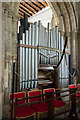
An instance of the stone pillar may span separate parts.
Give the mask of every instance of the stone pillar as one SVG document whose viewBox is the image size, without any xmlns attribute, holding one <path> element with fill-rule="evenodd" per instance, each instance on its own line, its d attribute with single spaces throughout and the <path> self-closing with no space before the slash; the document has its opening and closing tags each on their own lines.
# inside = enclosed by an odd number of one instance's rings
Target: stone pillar
<svg viewBox="0 0 80 120">
<path fill-rule="evenodd" d="M 3 65 L 2 70 L 2 79 L 3 83 L 1 84 L 4 84 L 4 75 L 5 63 L 5 38 L 4 34 L 2 34 L 3 43 L 2 48 L 2 55 L 3 53 L 2 60 L 2 67 Z M 4 16 L 4 8 L 2 6 L 2 33 L 4 33 L 5 29 L 5 25 Z M 2 86 L 3 88 L 4 91 L 4 85 Z"/>
<path fill-rule="evenodd" d="M 80 30 L 78 30 L 78 36 L 77 34 L 78 44 L 78 83 L 80 83 Z"/>
<path fill-rule="evenodd" d="M 70 32 L 66 32 L 65 35 L 65 37 L 68 37 L 68 43 L 67 45 L 68 49 L 70 55 L 71 53 L 71 33 Z"/>
<path fill-rule="evenodd" d="M 12 53 L 13 49 L 12 51 L 13 46 L 12 41 L 13 43 L 12 38 L 12 28 L 13 30 L 12 25 L 12 14 L 9 10 L 8 19 L 8 27 L 9 27 L 8 32 L 8 36 L 9 36 L 8 40 L 9 48 L 8 47 L 9 51 L 8 55 L 9 53 L 8 58 L 8 72 L 9 86 L 9 93 L 11 93 L 11 89 L 12 77 Z"/>
<path fill-rule="evenodd" d="M 63 74 L 62 63 L 63 61 L 60 64 L 58 70 L 59 71 L 58 75 L 60 78 L 58 82 L 58 86 L 59 88 L 63 88 L 64 87 L 64 80 L 62 79 L 62 77 L 64 73 Z M 63 36 L 64 37 L 64 31 L 60 31 L 60 36 Z M 61 59 L 61 55 L 60 55 L 60 59 L 59 60 Z M 61 37 L 60 37 L 61 38 Z M 61 74 L 61 75 L 60 74 Z M 59 75 L 60 75 L 60 76 Z"/>
<path fill-rule="evenodd" d="M 78 43 L 77 36 L 77 32 L 71 32 L 71 47 L 72 61 L 72 68 L 78 69 Z M 77 84 L 77 76 L 75 76 L 72 78 L 72 82 L 75 84 Z"/>
<path fill-rule="evenodd" d="M 3 62 L 4 66 L 3 64 L 3 76 L 2 74 L 3 78 L 3 86 L 4 98 L 4 102 L 3 100 L 4 104 L 4 105 L 8 104 L 8 11 L 9 10 L 5 9 L 5 7 L 3 7 L 3 21 L 2 19 L 3 23 L 3 32 L 2 32 L 4 44 L 3 42 L 4 49 L 3 47 L 3 56 L 4 54 Z"/>
<path fill-rule="evenodd" d="M 2 119 L 2 41 L 3 43 L 2 38 L 2 3 L 0 1 L 0 119 Z"/>
<path fill-rule="evenodd" d="M 12 32 L 13 45 L 13 57 L 16 57 L 16 49 L 17 37 L 17 17 L 13 17 L 12 24 L 13 29 Z"/>
<path fill-rule="evenodd" d="M 75 6 L 76 8 L 77 17 L 78 21 L 78 26 L 77 30 L 78 30 L 77 34 L 78 46 L 78 83 L 80 83 L 80 2 L 76 2 Z"/>
</svg>

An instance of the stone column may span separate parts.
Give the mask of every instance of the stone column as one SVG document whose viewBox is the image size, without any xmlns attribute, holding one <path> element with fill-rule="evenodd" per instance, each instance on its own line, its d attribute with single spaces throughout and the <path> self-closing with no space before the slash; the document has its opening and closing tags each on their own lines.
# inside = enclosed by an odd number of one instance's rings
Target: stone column
<svg viewBox="0 0 80 120">
<path fill-rule="evenodd" d="M 67 45 L 69 54 L 71 54 L 71 33 L 70 32 L 66 32 L 65 35 L 65 37 L 68 37 L 68 44 Z"/>
<path fill-rule="evenodd" d="M 77 36 L 77 32 L 71 32 L 71 47 L 72 61 L 72 68 L 78 69 L 78 43 Z M 77 76 L 76 75 L 72 78 L 72 82 L 75 84 L 77 84 Z"/>
<path fill-rule="evenodd" d="M 0 119 L 2 119 L 2 3 L 0 1 Z"/>
<path fill-rule="evenodd" d="M 80 83 L 80 30 L 78 30 L 77 38 L 78 40 L 78 83 Z"/>
<path fill-rule="evenodd" d="M 64 86 L 64 79 L 63 81 L 62 77 L 64 73 L 62 67 L 62 62 L 64 61 L 62 61 L 59 66 L 58 70 L 61 75 L 61 77 L 60 75 L 61 79 L 59 79 L 58 83 L 58 87 L 61 88 L 65 87 Z M 63 36 L 64 38 L 64 31 L 60 31 L 60 37 Z M 60 58 L 59 61 L 61 59 L 61 55 L 60 54 Z M 58 75 L 59 75 L 59 74 L 58 73 Z"/>
<path fill-rule="evenodd" d="M 12 22 L 12 26 L 13 28 L 12 33 L 13 45 L 13 57 L 16 57 L 16 49 L 17 37 L 17 17 L 13 17 Z"/>
<path fill-rule="evenodd" d="M 4 57 L 3 62 L 4 63 L 3 68 L 3 72 L 4 70 L 3 75 L 3 85 L 4 99 L 4 105 L 7 105 L 8 103 L 8 46 L 9 48 L 8 43 L 8 11 L 9 10 L 5 9 L 5 7 L 3 7 L 4 11 L 3 12 L 3 33 L 2 31 L 3 38 L 4 44 L 3 42 L 4 50 L 3 48 L 4 54 L 3 53 Z M 4 113 L 4 112 L 3 111 L 3 113 Z"/>
<path fill-rule="evenodd" d="M 5 9 L 4 14 L 4 20 L 5 24 L 4 28 L 5 26 L 4 31 L 4 35 L 5 39 L 4 37 L 5 41 L 5 57 L 6 55 L 5 60 L 7 64 L 8 60 L 8 46 L 9 48 L 8 41 L 8 11 L 9 10 Z M 6 64 L 5 67 L 6 69 Z"/>
<path fill-rule="evenodd" d="M 8 36 L 9 36 L 8 40 L 9 48 L 8 47 L 9 51 L 8 55 L 9 53 L 8 60 L 8 72 L 9 86 L 9 93 L 11 93 L 11 89 L 12 79 L 12 59 L 13 55 L 12 57 L 13 51 L 13 46 L 12 33 L 12 28 L 13 30 L 12 25 L 12 14 L 9 10 L 8 19 L 8 27 L 9 27 L 8 32 Z"/>
<path fill-rule="evenodd" d="M 4 84 L 4 76 L 5 63 L 5 38 L 4 34 L 2 34 L 3 43 L 2 48 L 2 54 L 3 52 L 2 61 L 2 67 L 3 65 L 2 70 L 2 79 L 3 83 L 1 84 Z M 2 33 L 4 33 L 5 29 L 5 25 L 4 14 L 4 8 L 2 6 Z M 4 85 L 3 86 L 3 91 L 4 89 Z"/>
<path fill-rule="evenodd" d="M 77 19 L 78 23 L 78 27 L 77 30 L 78 30 L 77 34 L 78 46 L 78 54 L 77 52 L 78 56 L 78 83 L 80 83 L 80 2 L 76 2 L 75 4 L 77 16 L 78 21 Z"/>
</svg>

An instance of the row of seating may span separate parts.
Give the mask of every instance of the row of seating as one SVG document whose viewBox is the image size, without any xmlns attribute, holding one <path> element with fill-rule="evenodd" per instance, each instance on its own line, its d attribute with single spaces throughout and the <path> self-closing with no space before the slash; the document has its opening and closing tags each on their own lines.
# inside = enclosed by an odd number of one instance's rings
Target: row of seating
<svg viewBox="0 0 80 120">
<path fill-rule="evenodd" d="M 28 98 L 28 103 L 31 103 L 36 101 L 40 101 L 42 102 L 31 105 L 28 106 L 24 105 L 25 102 L 26 104 L 26 100 L 21 100 L 17 102 L 17 105 L 23 104 L 23 105 L 24 106 L 20 106 L 16 108 L 16 113 L 15 111 L 16 117 L 16 118 L 21 119 L 22 118 L 26 118 L 32 116 L 34 116 L 34 120 L 37 116 L 37 119 L 39 119 L 41 113 L 48 112 L 48 102 L 47 101 L 43 101 L 43 98 L 42 96 L 41 97 L 37 97 L 29 99 Z M 54 109 L 55 107 L 55 112 L 57 107 L 58 108 L 64 107 L 65 110 L 66 106 L 66 103 L 63 101 L 54 99 L 53 102 L 54 107 L 53 105 Z M 30 91 L 27 93 L 28 97 L 40 95 L 42 95 L 42 91 L 43 90 L 39 90 L 35 91 Z M 26 92 L 20 92 L 18 93 L 14 93 L 14 98 L 23 98 L 27 97 L 26 94 Z M 43 92 L 45 94 L 48 92 L 55 92 L 55 89 L 54 88 L 50 88 L 48 89 L 44 89 Z M 9 107 L 9 117 L 10 119 L 10 115 L 11 113 L 10 114 L 11 110 L 11 104 Z M 9 102 L 12 97 L 12 94 L 10 94 L 9 97 Z M 56 96 L 54 93 L 53 97 L 55 98 Z M 44 98 L 45 99 L 46 99 L 46 95 Z"/>
</svg>

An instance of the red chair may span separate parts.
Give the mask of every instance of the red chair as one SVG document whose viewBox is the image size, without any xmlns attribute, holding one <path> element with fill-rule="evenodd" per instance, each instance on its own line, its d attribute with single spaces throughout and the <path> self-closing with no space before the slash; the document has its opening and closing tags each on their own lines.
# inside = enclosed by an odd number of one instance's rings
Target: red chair
<svg viewBox="0 0 80 120">
<path fill-rule="evenodd" d="M 69 89 L 76 88 L 76 84 L 71 84 L 70 86 L 69 84 Z"/>
<path fill-rule="evenodd" d="M 76 85 L 77 84 L 71 84 L 70 86 L 69 84 L 69 89 L 76 88 L 77 88 Z M 69 105 L 71 101 L 70 99 L 69 103 Z M 76 92 L 76 96 L 77 98 L 77 94 Z"/>
<path fill-rule="evenodd" d="M 16 112 L 14 113 L 16 114 L 15 117 L 18 119 L 27 118 L 27 117 L 34 116 L 34 120 L 36 116 L 36 110 L 29 106 L 23 105 L 18 107 L 15 109 Z M 14 93 L 14 98 L 25 98 L 26 97 L 26 93 L 24 92 L 17 92 L 19 93 Z M 17 101 L 17 105 L 18 105 L 26 103 L 26 100 L 20 100 L 22 101 Z M 10 119 L 11 111 L 11 104 L 10 104 L 9 105 L 9 117 Z M 12 98 L 12 94 L 9 94 L 9 103 L 10 103 L 10 100 Z M 14 111 L 14 110 L 13 110 L 13 111 Z M 14 116 L 13 116 L 13 117 L 14 117 Z"/>
<path fill-rule="evenodd" d="M 56 109 L 59 108 L 64 107 L 65 110 L 66 108 L 66 103 L 64 101 L 58 100 L 55 99 L 56 95 L 54 93 L 54 95 L 53 98 L 54 96 L 53 104 L 55 108 L 55 112 L 56 114 Z M 44 94 L 46 94 L 48 92 L 55 92 L 55 88 L 50 88 L 48 89 L 44 89 Z M 46 100 L 46 97 L 45 98 Z"/>
<path fill-rule="evenodd" d="M 42 97 L 35 97 L 37 98 L 32 98 L 27 101 L 30 103 L 36 101 L 41 101 L 41 102 L 30 106 L 33 108 L 37 111 L 38 115 L 37 113 L 37 118 L 39 119 L 40 114 L 46 112 L 48 112 L 48 105 L 47 104 L 42 102 Z M 28 92 L 28 97 L 39 95 L 43 94 L 42 93 L 42 91 L 40 90 L 36 90 L 38 91 L 32 91 Z"/>
<path fill-rule="evenodd" d="M 77 88 L 76 85 L 77 84 L 71 84 L 70 86 L 69 84 L 69 89 L 76 88 Z M 76 97 L 80 96 L 79 95 L 78 91 L 76 94 Z"/>
<path fill-rule="evenodd" d="M 77 84 L 78 88 L 78 92 L 76 93 L 76 97 L 80 98 L 80 84 Z"/>
<path fill-rule="evenodd" d="M 78 84 L 78 89 L 80 92 L 80 84 Z"/>
</svg>

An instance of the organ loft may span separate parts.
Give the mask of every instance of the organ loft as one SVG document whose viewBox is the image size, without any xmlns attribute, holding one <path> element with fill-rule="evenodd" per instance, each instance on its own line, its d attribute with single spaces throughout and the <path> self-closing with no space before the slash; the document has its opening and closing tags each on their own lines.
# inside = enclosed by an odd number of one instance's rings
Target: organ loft
<svg viewBox="0 0 80 120">
<path fill-rule="evenodd" d="M 6 1 L 0 2 L 0 24 L 0 61 L 0 120 L 9 119 L 13 120 L 16 119 L 39 120 L 59 118 L 76 119 L 80 119 L 80 59 L 79 55 L 80 49 L 79 43 L 80 39 L 80 21 L 79 23 L 80 15 L 80 2 L 72 0 L 73 1 L 60 1 L 40 0 L 34 1 L 36 0 L 24 0 L 20 1 Z"/>
</svg>

